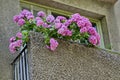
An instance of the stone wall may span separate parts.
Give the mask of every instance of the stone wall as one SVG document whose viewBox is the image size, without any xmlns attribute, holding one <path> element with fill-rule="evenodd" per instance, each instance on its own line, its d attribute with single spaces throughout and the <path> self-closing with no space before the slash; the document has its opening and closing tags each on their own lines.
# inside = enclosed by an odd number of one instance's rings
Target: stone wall
<svg viewBox="0 0 120 80">
<path fill-rule="evenodd" d="M 10 54 L 10 53 L 8 49 L 9 42 L 9 38 L 14 35 L 15 35 L 18 30 L 18 28 L 16 24 L 14 24 L 12 20 L 13 20 L 13 16 L 15 15 L 20 11 L 19 6 L 19 0 L 0 0 L 0 80 L 13 80 L 13 76 L 12 74 L 13 70 L 12 69 L 12 65 L 10 64 L 16 56 L 18 54 L 14 55 Z"/>
<path fill-rule="evenodd" d="M 119 80 L 120 78 L 120 59 L 120 55 L 116 54 L 113 54 L 110 52 L 96 48 L 91 48 L 75 43 L 71 43 L 66 41 L 60 40 L 58 40 L 60 44 L 56 50 L 57 51 L 52 52 L 45 48 L 45 43 L 44 45 L 43 40 L 44 40 L 41 34 L 37 33 L 31 32 L 30 37 L 30 42 L 28 50 L 29 58 L 29 66 L 30 80 Z"/>
</svg>

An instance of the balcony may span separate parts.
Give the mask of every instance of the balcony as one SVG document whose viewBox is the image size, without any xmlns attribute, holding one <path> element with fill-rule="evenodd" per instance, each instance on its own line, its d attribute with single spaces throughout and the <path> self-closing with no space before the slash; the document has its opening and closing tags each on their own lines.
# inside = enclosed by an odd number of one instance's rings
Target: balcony
<svg viewBox="0 0 120 80">
<path fill-rule="evenodd" d="M 13 62 L 12 64 L 14 67 L 14 74 L 15 80 L 49 80 L 70 80 L 74 79 L 75 80 L 102 80 L 106 79 L 119 80 L 120 78 L 119 73 L 120 75 L 120 53 L 110 51 L 94 47 L 94 48 L 87 47 L 83 45 L 74 42 L 70 42 L 62 40 L 58 40 L 60 44 L 56 51 L 53 52 L 46 49 L 44 42 L 43 44 L 44 39 L 40 33 L 31 32 L 30 36 L 30 40 L 29 44 L 22 49 L 20 54 L 18 56 Z"/>
</svg>

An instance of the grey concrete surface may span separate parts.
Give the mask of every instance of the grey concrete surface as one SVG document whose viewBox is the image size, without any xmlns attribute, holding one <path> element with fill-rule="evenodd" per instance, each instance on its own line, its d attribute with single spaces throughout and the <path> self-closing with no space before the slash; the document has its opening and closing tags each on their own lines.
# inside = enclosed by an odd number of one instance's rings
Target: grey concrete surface
<svg viewBox="0 0 120 80">
<path fill-rule="evenodd" d="M 113 54 L 104 50 L 99 49 L 95 48 L 91 48 L 75 43 L 71 43 L 66 41 L 60 40 L 58 40 L 60 44 L 56 50 L 57 51 L 52 52 L 45 48 L 45 44 L 43 42 L 44 40 L 41 34 L 37 33 L 31 32 L 30 37 L 30 41 L 28 51 L 29 49 L 29 64 L 30 80 L 120 80 L 120 55 L 116 54 Z"/>
<path fill-rule="evenodd" d="M 118 0 L 116 4 L 115 3 L 113 10 L 114 8 L 114 13 L 117 25 L 118 29 L 119 27 L 119 33 L 120 31 L 120 0 Z M 119 44 L 118 42 L 119 47 L 119 51 L 120 49 L 120 40 L 118 39 Z M 120 33 L 119 34 L 120 36 Z"/>
<path fill-rule="evenodd" d="M 12 62 L 16 55 L 10 54 L 9 50 L 8 49 L 9 42 L 9 38 L 14 35 L 15 35 L 18 30 L 18 29 L 17 25 L 13 23 L 12 18 L 12 17 L 18 13 L 20 9 L 19 8 L 19 0 L 0 0 L 0 80 L 13 80 L 13 73 L 12 75 L 13 70 L 11 69 L 13 69 L 10 63 Z"/>
</svg>

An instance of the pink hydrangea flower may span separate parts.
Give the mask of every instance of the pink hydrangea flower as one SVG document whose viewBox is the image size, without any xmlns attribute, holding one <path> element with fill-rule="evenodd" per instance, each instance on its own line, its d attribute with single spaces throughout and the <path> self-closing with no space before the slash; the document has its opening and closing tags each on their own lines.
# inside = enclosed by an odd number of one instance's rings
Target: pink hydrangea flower
<svg viewBox="0 0 120 80">
<path fill-rule="evenodd" d="M 22 44 L 22 40 L 17 40 L 16 43 L 16 47 L 20 47 Z"/>
<path fill-rule="evenodd" d="M 45 17 L 47 15 L 42 11 L 41 11 L 36 14 L 40 17 Z"/>
<path fill-rule="evenodd" d="M 90 28 L 88 27 L 92 27 L 92 26 L 91 22 L 87 19 L 84 20 L 85 24 L 85 27 Z"/>
<path fill-rule="evenodd" d="M 48 28 L 51 28 L 52 26 L 53 25 L 48 25 L 47 29 Z"/>
<path fill-rule="evenodd" d="M 60 23 L 60 19 L 57 19 L 57 17 L 54 21 L 54 23 Z"/>
<path fill-rule="evenodd" d="M 93 27 L 89 27 L 88 29 L 88 33 L 91 35 L 95 35 L 97 33 L 95 28 Z"/>
<path fill-rule="evenodd" d="M 66 20 L 64 24 L 65 26 L 69 26 L 72 22 L 72 20 L 70 19 L 68 20 Z"/>
<path fill-rule="evenodd" d="M 29 11 L 25 9 L 22 11 L 21 10 L 21 14 L 25 16 L 27 12 L 28 14 Z"/>
<path fill-rule="evenodd" d="M 81 27 L 85 27 L 85 22 L 81 20 L 82 21 L 77 21 L 77 23 L 78 27 L 83 28 Z"/>
<path fill-rule="evenodd" d="M 11 53 L 15 53 L 16 51 L 16 42 L 12 42 L 14 43 L 10 43 L 9 48 L 9 49 Z"/>
<path fill-rule="evenodd" d="M 72 36 L 72 31 L 68 30 L 66 32 L 67 37 L 68 36 Z"/>
<path fill-rule="evenodd" d="M 61 28 L 62 24 L 63 23 L 55 23 L 55 29 L 57 29 Z"/>
<path fill-rule="evenodd" d="M 66 21 L 67 19 L 63 16 L 57 16 L 56 20 L 57 19 L 60 20 L 62 23 L 62 21 Z"/>
<path fill-rule="evenodd" d="M 41 26 L 44 22 L 41 20 L 37 20 L 36 24 L 37 26 Z"/>
<path fill-rule="evenodd" d="M 48 24 L 47 23 L 43 23 L 42 25 L 44 28 L 48 28 Z"/>
<path fill-rule="evenodd" d="M 21 26 L 23 26 L 25 24 L 25 20 L 23 19 L 19 19 L 18 21 L 18 25 Z"/>
<path fill-rule="evenodd" d="M 71 20 L 75 22 L 79 21 L 81 17 L 79 13 L 75 13 L 74 15 L 73 13 Z"/>
<path fill-rule="evenodd" d="M 32 15 L 28 16 L 27 17 L 28 20 L 33 19 L 34 19 L 34 16 Z"/>
<path fill-rule="evenodd" d="M 19 32 L 16 34 L 16 38 L 17 37 L 21 39 L 22 38 L 22 34 L 23 33 Z"/>
<path fill-rule="evenodd" d="M 19 19 L 24 18 L 24 15 L 20 14 L 19 15 Z"/>
<path fill-rule="evenodd" d="M 48 23 L 52 23 L 55 19 L 53 15 L 48 15 L 46 19 L 46 20 Z"/>
<path fill-rule="evenodd" d="M 26 17 L 34 15 L 30 12 L 27 12 L 25 15 Z"/>
<path fill-rule="evenodd" d="M 17 41 L 10 43 L 9 48 L 9 49 L 11 53 L 15 53 L 18 47 L 19 48 L 22 44 L 22 40 L 17 40 Z"/>
<path fill-rule="evenodd" d="M 57 32 L 59 33 L 57 34 L 60 34 L 64 36 L 65 36 L 65 29 L 64 28 L 60 28 Z"/>
<path fill-rule="evenodd" d="M 68 30 L 66 26 L 65 25 L 61 25 L 63 26 L 58 30 L 58 34 L 62 34 L 60 35 L 65 36 L 66 34 L 67 29 Z"/>
<path fill-rule="evenodd" d="M 50 50 L 54 51 L 57 47 L 58 45 L 57 39 L 56 41 L 54 38 L 51 38 L 50 41 L 50 48 L 49 46 Z"/>
<path fill-rule="evenodd" d="M 42 20 L 40 17 L 36 17 L 35 21 L 36 20 L 37 21 L 38 20 Z"/>
<path fill-rule="evenodd" d="M 15 41 L 17 39 L 15 37 L 11 37 L 9 41 L 11 43 Z"/>
<path fill-rule="evenodd" d="M 63 36 L 72 36 L 72 31 L 70 31 L 65 25 L 61 25 L 63 26 L 59 29 L 58 30 L 58 34 L 61 34 Z"/>
<path fill-rule="evenodd" d="M 97 32 L 95 35 L 97 39 L 97 45 L 101 44 L 100 43 L 100 36 Z"/>
<path fill-rule="evenodd" d="M 16 15 L 13 17 L 13 21 L 17 23 L 19 20 L 19 15 Z"/>
<path fill-rule="evenodd" d="M 86 27 L 84 27 L 80 29 L 80 33 L 86 33 L 88 31 Z"/>
<path fill-rule="evenodd" d="M 89 37 L 89 42 L 94 45 L 98 44 L 97 43 L 97 39 L 96 36 L 92 35 Z"/>
</svg>

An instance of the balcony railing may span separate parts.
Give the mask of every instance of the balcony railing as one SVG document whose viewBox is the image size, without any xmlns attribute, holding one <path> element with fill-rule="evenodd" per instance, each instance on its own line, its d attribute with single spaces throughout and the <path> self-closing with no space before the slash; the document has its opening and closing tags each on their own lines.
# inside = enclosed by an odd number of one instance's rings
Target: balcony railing
<svg viewBox="0 0 120 80">
<path fill-rule="evenodd" d="M 29 80 L 28 66 L 28 57 L 27 53 L 28 53 L 27 49 L 27 45 L 26 45 L 21 48 L 21 52 L 19 54 L 14 60 L 12 63 L 12 64 L 14 67 L 14 80 Z"/>
</svg>

